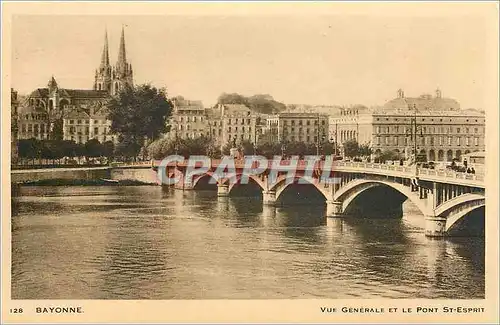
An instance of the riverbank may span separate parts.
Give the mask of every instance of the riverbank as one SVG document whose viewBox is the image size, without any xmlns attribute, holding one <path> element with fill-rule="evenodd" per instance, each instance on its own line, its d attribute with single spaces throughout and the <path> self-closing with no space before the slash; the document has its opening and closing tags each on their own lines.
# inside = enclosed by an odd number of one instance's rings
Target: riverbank
<svg viewBox="0 0 500 325">
<path fill-rule="evenodd" d="M 29 181 L 18 183 L 17 185 L 40 186 L 147 186 L 156 185 L 158 184 L 134 180 L 120 180 L 94 179 L 43 179 L 45 180 Z"/>
</svg>

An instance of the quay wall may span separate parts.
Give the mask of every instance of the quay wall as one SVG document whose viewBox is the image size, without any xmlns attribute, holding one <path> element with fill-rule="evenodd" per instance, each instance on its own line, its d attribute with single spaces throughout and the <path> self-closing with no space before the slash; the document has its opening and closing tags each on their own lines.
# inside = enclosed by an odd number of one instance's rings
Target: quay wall
<svg viewBox="0 0 500 325">
<path fill-rule="evenodd" d="M 33 183 L 39 181 L 54 180 L 87 181 L 92 181 L 104 179 L 111 179 L 121 181 L 130 181 L 139 183 L 154 184 L 158 184 L 157 177 L 157 173 L 150 167 L 100 167 L 78 168 L 56 168 L 38 169 L 16 170 L 11 170 L 11 184 Z"/>
<path fill-rule="evenodd" d="M 90 167 L 88 168 L 64 168 L 42 169 L 16 170 L 11 170 L 11 183 L 19 183 L 32 182 L 55 179 L 72 180 L 93 180 L 110 177 L 110 167 Z"/>
</svg>

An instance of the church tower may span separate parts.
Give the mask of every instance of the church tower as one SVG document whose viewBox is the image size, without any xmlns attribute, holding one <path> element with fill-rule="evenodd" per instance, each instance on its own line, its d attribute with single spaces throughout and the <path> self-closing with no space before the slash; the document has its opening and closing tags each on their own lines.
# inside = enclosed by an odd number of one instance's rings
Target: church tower
<svg viewBox="0 0 500 325">
<path fill-rule="evenodd" d="M 105 91 L 111 92 L 112 80 L 112 68 L 109 62 L 109 55 L 108 42 L 107 31 L 105 31 L 105 35 L 104 46 L 103 51 L 101 57 L 101 62 L 99 68 L 95 71 L 95 75 L 94 90 Z"/>
<path fill-rule="evenodd" d="M 111 94 L 116 95 L 127 84 L 132 87 L 133 85 L 133 74 L 132 65 L 128 63 L 126 57 L 125 40 L 124 31 L 123 26 L 120 41 L 119 50 L 117 63 L 112 71 L 112 79 Z"/>
</svg>

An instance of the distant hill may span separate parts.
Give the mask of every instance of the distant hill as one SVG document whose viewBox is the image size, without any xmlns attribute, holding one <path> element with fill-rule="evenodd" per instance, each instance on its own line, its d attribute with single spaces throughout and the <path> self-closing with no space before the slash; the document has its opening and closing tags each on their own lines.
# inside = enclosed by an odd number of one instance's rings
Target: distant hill
<svg viewBox="0 0 500 325">
<path fill-rule="evenodd" d="M 248 97 L 235 93 L 224 93 L 219 96 L 218 101 L 219 104 L 242 104 L 247 106 L 253 111 L 258 113 L 269 114 L 274 114 L 286 110 L 286 105 L 280 102 L 274 100 L 272 96 L 268 94 L 258 94 Z"/>
</svg>

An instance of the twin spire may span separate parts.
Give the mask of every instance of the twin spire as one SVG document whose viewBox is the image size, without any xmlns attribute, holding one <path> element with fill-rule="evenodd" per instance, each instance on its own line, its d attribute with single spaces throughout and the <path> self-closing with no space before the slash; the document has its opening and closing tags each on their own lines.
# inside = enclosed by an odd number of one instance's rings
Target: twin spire
<svg viewBox="0 0 500 325">
<path fill-rule="evenodd" d="M 128 66 L 126 58 L 125 42 L 124 29 L 122 26 L 122 29 L 119 49 L 118 60 L 116 66 L 119 70 L 121 69 L 125 70 Z M 104 46 L 101 58 L 101 69 L 110 65 L 109 54 L 108 37 L 107 30 L 105 30 L 105 35 Z"/>
</svg>

